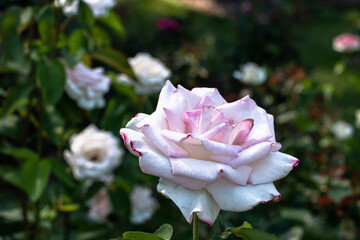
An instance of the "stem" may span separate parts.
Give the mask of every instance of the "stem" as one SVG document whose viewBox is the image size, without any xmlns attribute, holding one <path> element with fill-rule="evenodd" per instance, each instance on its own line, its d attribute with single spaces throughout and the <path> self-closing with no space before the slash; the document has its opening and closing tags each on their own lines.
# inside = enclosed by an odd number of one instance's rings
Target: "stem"
<svg viewBox="0 0 360 240">
<path fill-rule="evenodd" d="M 64 212 L 64 226 L 63 239 L 66 240 L 70 238 L 70 212 Z"/>
<path fill-rule="evenodd" d="M 193 240 L 199 240 L 199 218 L 198 218 L 196 213 L 194 211 L 193 216 Z"/>
</svg>

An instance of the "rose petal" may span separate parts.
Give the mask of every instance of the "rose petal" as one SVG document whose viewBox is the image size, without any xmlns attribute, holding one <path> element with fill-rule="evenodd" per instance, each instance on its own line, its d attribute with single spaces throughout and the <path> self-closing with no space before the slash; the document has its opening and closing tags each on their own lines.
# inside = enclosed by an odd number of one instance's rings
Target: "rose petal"
<svg viewBox="0 0 360 240">
<path fill-rule="evenodd" d="M 232 132 L 230 136 L 229 143 L 229 144 L 240 145 L 244 143 L 251 131 L 253 127 L 254 123 L 255 122 L 251 119 L 246 119 L 237 124 Z"/>
<path fill-rule="evenodd" d="M 274 142 L 276 142 L 275 134 L 274 123 L 274 119 L 273 115 L 269 114 L 268 113 L 268 118 L 270 126 L 270 128 L 272 136 L 269 140 L 269 141 Z"/>
<path fill-rule="evenodd" d="M 141 170 L 145 173 L 156 176 L 161 177 L 173 182 L 184 186 L 190 189 L 198 190 L 204 187 L 208 183 L 185 177 L 176 176 L 171 173 L 171 166 L 168 158 L 163 155 L 147 138 L 140 132 L 129 129 L 123 128 L 120 133 L 124 140 L 125 145 L 130 152 L 135 155 L 139 157 L 139 163 Z"/>
<path fill-rule="evenodd" d="M 176 89 L 168 79 L 165 84 L 160 93 L 159 98 L 156 109 L 156 111 L 161 110 L 167 105 L 169 96 L 170 96 L 173 91 L 176 90 Z"/>
<path fill-rule="evenodd" d="M 172 131 L 180 132 L 181 133 L 185 132 L 185 128 L 186 126 L 184 123 L 184 121 L 183 114 L 179 113 L 178 109 L 172 109 L 164 108 L 165 115 L 169 126 L 169 129 Z"/>
<path fill-rule="evenodd" d="M 244 185 L 247 183 L 249 177 L 252 170 L 251 167 L 246 166 L 242 166 L 236 169 L 224 164 L 203 160 L 188 158 L 170 158 L 170 162 L 172 169 L 172 173 L 177 176 L 182 176 L 191 178 L 210 183 L 215 183 L 221 176 L 237 184 Z"/>
<path fill-rule="evenodd" d="M 201 114 L 201 109 L 199 109 L 192 111 L 188 111 L 184 113 L 184 121 L 187 134 L 188 133 L 198 134 L 199 130 L 199 121 Z"/>
<path fill-rule="evenodd" d="M 192 135 L 193 134 L 187 133 L 189 134 L 180 133 L 172 131 L 165 129 L 164 128 L 161 132 L 162 135 L 167 139 L 175 143 L 179 144 L 181 143 Z"/>
<path fill-rule="evenodd" d="M 172 142 L 166 140 L 163 136 L 160 131 L 159 132 L 156 128 L 149 126 L 151 125 L 144 125 L 141 131 L 158 149 L 160 149 L 166 156 L 171 157 L 186 157 L 189 155 L 186 151 L 176 144 Z"/>
<path fill-rule="evenodd" d="M 251 209 L 260 203 L 264 203 L 270 201 L 276 201 L 280 200 L 281 195 L 276 189 L 273 183 L 262 184 L 258 185 L 250 185 L 240 186 L 232 183 L 227 180 L 223 179 L 219 179 L 216 183 L 207 185 L 206 189 L 213 197 L 222 210 L 239 212 L 246 211 Z"/>
<path fill-rule="evenodd" d="M 261 139 L 268 139 L 273 136 L 270 127 L 270 123 L 267 114 L 265 110 L 257 106 L 255 102 L 247 96 L 240 100 L 217 107 L 218 110 L 224 113 L 227 118 L 229 118 L 231 124 L 236 124 L 246 119 L 254 119 L 254 125 L 246 141 L 253 141 Z"/>
<path fill-rule="evenodd" d="M 271 150 L 272 143 L 268 142 L 262 142 L 246 149 L 245 149 L 238 154 L 237 158 L 231 160 L 228 164 L 235 168 L 239 167 L 237 166 L 245 165 L 258 160 L 268 155 Z"/>
<path fill-rule="evenodd" d="M 202 106 L 218 106 L 222 105 L 227 104 L 226 100 L 222 97 L 217 88 L 194 88 L 190 91 L 200 97 L 201 97 L 204 105 Z M 211 103 L 209 102 L 206 101 L 211 101 Z M 207 99 L 202 99 L 205 98 Z"/>
<path fill-rule="evenodd" d="M 144 113 L 139 113 L 134 117 L 126 124 L 126 128 L 130 128 L 136 130 L 135 125 L 148 117 L 149 117 L 149 115 Z"/>
<path fill-rule="evenodd" d="M 190 224 L 192 221 L 194 211 L 200 219 L 209 225 L 212 225 L 216 219 L 218 215 L 220 210 L 219 206 L 215 203 L 214 199 L 204 190 L 194 191 L 172 183 L 161 178 L 157 187 L 158 192 L 171 199 L 179 208 L 183 215 Z"/>
<path fill-rule="evenodd" d="M 272 152 L 262 159 L 253 162 L 248 165 L 254 169 L 248 181 L 253 184 L 260 184 L 275 181 L 286 176 L 292 170 L 294 166 L 298 164 L 299 160 L 287 154 L 279 152 Z"/>
<path fill-rule="evenodd" d="M 234 156 L 238 155 L 238 154 L 243 148 L 242 146 L 234 145 L 227 144 L 213 141 L 206 139 L 201 139 L 202 144 L 206 150 L 212 153 L 217 155 Z"/>
</svg>

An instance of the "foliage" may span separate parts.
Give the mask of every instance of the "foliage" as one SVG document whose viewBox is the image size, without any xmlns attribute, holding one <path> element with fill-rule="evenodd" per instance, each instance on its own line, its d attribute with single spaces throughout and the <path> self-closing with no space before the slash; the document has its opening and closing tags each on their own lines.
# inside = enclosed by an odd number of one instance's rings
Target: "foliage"
<svg viewBox="0 0 360 240">
<path fill-rule="evenodd" d="M 250 1 L 252 8 L 247 11 L 240 10 L 232 17 L 219 17 L 192 10 L 171 0 L 142 0 L 138 1 L 120 1 L 105 17 L 95 18 L 89 6 L 81 0 L 77 15 L 68 16 L 51 1 L 12 1 L 0 4 L 0 102 L 0 238 L 7 239 L 127 239 L 190 239 L 191 228 L 173 203 L 153 192 L 161 207 L 150 220 L 138 226 L 129 221 L 131 205 L 128 195 L 136 184 L 145 185 L 156 191 L 156 179 L 140 172 L 136 158 L 126 153 L 112 183 L 106 186 L 101 182 L 88 183 L 74 178 L 70 167 L 63 158 L 63 151 L 69 148 L 69 138 L 92 123 L 120 138 L 118 131 L 138 112 L 151 113 L 155 109 L 157 94 L 142 97 L 131 88 L 116 81 L 116 74 L 123 73 L 135 78 L 126 59 L 140 52 L 148 52 L 162 61 L 172 72 L 171 82 L 187 87 L 216 87 L 229 102 L 249 94 L 261 106 L 276 117 L 277 140 L 283 144 L 283 151 L 298 157 L 301 163 L 286 179 L 275 184 L 284 198 L 278 203 L 269 203 L 244 213 L 222 213 L 212 227 L 200 225 L 200 237 L 206 239 L 279 239 L 321 239 L 343 239 L 350 240 L 359 238 L 360 214 L 359 196 L 360 142 L 359 138 L 360 116 L 356 120 L 355 113 L 359 107 L 360 75 L 359 52 L 344 54 L 334 52 L 331 48 L 332 38 L 345 31 L 359 34 L 359 13 L 354 6 L 343 4 L 339 6 L 303 1 Z M 66 93 L 67 68 L 75 66 L 80 61 L 93 68 L 103 66 L 106 75 L 111 77 L 110 91 L 105 95 L 106 105 L 103 109 L 83 110 Z M 232 72 L 248 61 L 267 67 L 268 81 L 260 86 L 251 86 L 241 83 L 232 77 Z M 113 210 L 104 222 L 93 221 L 88 217 L 89 201 L 104 187 L 108 190 Z M 354 127 L 354 135 L 344 140 L 337 139 L 330 127 L 339 119 L 347 121 Z M 178 28 L 162 28 L 157 25 L 158 19 L 172 19 L 178 23 Z"/>
</svg>

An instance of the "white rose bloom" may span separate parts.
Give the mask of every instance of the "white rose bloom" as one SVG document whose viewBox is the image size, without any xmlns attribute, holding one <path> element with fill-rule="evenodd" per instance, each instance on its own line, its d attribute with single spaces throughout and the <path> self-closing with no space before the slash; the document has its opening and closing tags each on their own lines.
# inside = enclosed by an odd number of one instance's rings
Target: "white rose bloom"
<svg viewBox="0 0 360 240">
<path fill-rule="evenodd" d="M 74 177 L 79 180 L 89 179 L 92 180 L 97 180 L 107 182 L 111 182 L 113 178 L 113 174 L 112 171 L 121 164 L 121 158 L 123 154 L 123 150 L 119 148 L 119 141 L 112 133 L 100 130 L 95 125 L 90 125 L 80 133 L 72 136 L 69 141 L 70 145 L 70 151 L 66 150 L 64 152 L 64 157 L 72 169 Z"/>
<path fill-rule="evenodd" d="M 166 80 L 171 76 L 171 72 L 159 59 L 153 58 L 150 54 L 146 53 L 138 53 L 135 57 L 127 59 L 134 73 L 136 80 L 132 79 L 126 74 L 119 74 L 117 77 L 117 81 L 122 84 L 127 85 L 133 85 L 135 88 L 135 92 L 141 95 L 156 93 L 160 91 L 164 85 Z"/>
<path fill-rule="evenodd" d="M 151 189 L 143 186 L 135 186 L 132 191 L 130 195 L 131 207 L 131 212 L 130 221 L 134 224 L 141 224 L 150 219 L 158 207 L 158 203 L 157 200 L 151 197 L 152 192 Z"/>
<path fill-rule="evenodd" d="M 107 217 L 113 210 L 109 195 L 106 189 L 107 188 L 101 188 L 96 194 L 88 203 L 89 207 L 88 217 L 92 220 L 100 223 L 105 221 Z"/>
<path fill-rule="evenodd" d="M 115 0 L 83 0 L 83 2 L 87 4 L 91 10 L 94 17 L 101 17 L 106 16 L 108 15 L 108 11 L 113 8 L 116 4 Z M 79 0 L 55 0 L 55 6 L 62 7 L 63 7 L 63 10 L 64 14 L 69 16 L 72 15 L 76 15 L 78 11 Z"/>
<path fill-rule="evenodd" d="M 240 71 L 236 69 L 233 73 L 233 78 L 237 79 L 243 83 L 251 85 L 259 85 L 265 82 L 267 77 L 266 69 L 263 67 L 258 66 L 257 64 L 252 62 L 249 62 L 245 64 L 240 66 Z"/>
<path fill-rule="evenodd" d="M 72 68 L 67 68 L 66 71 L 67 76 L 66 79 L 65 90 L 71 99 L 77 101 L 78 106 L 86 110 L 90 110 L 96 108 L 103 108 L 105 105 L 105 100 L 103 97 L 104 94 L 109 91 L 111 81 L 110 77 L 104 75 L 104 69 L 100 67 L 91 69 L 82 63 L 78 63 Z"/>
<path fill-rule="evenodd" d="M 342 120 L 340 120 L 331 126 L 331 130 L 335 137 L 340 140 L 344 140 L 353 136 L 354 130 L 354 128 L 348 123 Z"/>
</svg>

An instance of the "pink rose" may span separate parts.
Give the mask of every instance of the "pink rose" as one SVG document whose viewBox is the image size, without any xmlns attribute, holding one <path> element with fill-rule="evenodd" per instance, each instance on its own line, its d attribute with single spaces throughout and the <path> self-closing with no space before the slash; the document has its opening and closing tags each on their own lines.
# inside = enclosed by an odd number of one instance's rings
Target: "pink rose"
<svg viewBox="0 0 360 240">
<path fill-rule="evenodd" d="M 351 52 L 356 51 L 360 49 L 360 40 L 359 36 L 352 34 L 348 33 L 344 33 L 338 36 L 333 39 L 333 49 L 338 52 Z"/>
<path fill-rule="evenodd" d="M 192 213 L 196 212 L 200 219 L 210 225 L 215 221 L 220 210 L 235 211 L 239 212 L 248 210 L 260 203 L 280 200 L 281 196 L 272 182 L 287 175 L 298 163 L 298 159 L 278 151 L 282 145 L 275 140 L 273 117 L 248 97 L 239 100 L 231 103 L 226 102 L 215 88 L 195 88 L 190 91 L 179 85 L 176 89 L 168 80 L 160 94 L 156 111 L 150 115 L 139 113 L 120 132 L 127 148 L 131 153 L 139 157 L 139 163 L 141 170 L 145 173 L 161 177 L 157 188 L 159 192 L 173 200 L 189 223 L 192 221 Z"/>
<path fill-rule="evenodd" d="M 70 98 L 77 101 L 78 106 L 86 110 L 90 110 L 96 108 L 103 108 L 105 105 L 105 100 L 103 97 L 104 94 L 109 91 L 111 81 L 110 77 L 106 76 L 102 67 L 92 69 L 88 67 L 84 64 L 80 62 L 72 68 L 67 68 L 66 71 L 67 77 L 66 81 L 65 90 Z"/>
</svg>

